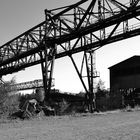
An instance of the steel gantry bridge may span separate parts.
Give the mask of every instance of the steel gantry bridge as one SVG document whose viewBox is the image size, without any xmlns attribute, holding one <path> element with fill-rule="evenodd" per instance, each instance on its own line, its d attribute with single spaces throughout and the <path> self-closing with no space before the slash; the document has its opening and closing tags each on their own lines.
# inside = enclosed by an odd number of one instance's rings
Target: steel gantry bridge
<svg viewBox="0 0 140 140">
<path fill-rule="evenodd" d="M 8 42 L 0 47 L 0 77 L 7 74 L 13 73 L 34 65 L 41 64 L 42 70 L 43 80 L 46 96 L 49 92 L 51 87 L 55 59 L 61 58 L 67 56 L 70 58 L 75 68 L 85 90 L 86 91 L 89 104 L 91 111 L 93 110 L 92 107 L 94 97 L 93 90 L 93 80 L 97 75 L 94 66 L 93 55 L 94 51 L 107 44 L 132 37 L 140 34 L 140 0 L 82 0 L 74 4 L 50 10 L 46 9 L 45 12 L 45 20 L 41 23 Z M 79 70 L 72 55 L 81 52 L 83 52 L 83 58 L 81 61 L 81 66 Z M 86 85 L 83 79 L 83 70 L 85 64 L 86 68 L 88 85 Z"/>
<path fill-rule="evenodd" d="M 43 80 L 41 79 L 37 79 L 37 80 L 25 82 L 12 84 L 7 84 L 7 82 L 3 81 L 0 83 L 0 88 L 2 88 L 6 89 L 7 92 L 11 92 L 15 91 L 26 90 L 39 88 L 43 88 Z M 51 86 L 54 87 L 54 79 L 52 79 L 52 83 Z"/>
</svg>

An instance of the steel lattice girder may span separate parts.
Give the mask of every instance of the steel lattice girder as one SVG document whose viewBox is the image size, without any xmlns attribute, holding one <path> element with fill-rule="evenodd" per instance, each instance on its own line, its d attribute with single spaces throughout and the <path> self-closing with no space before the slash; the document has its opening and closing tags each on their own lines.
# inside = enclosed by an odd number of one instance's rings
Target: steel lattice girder
<svg viewBox="0 0 140 140">
<path fill-rule="evenodd" d="M 30 66 L 35 65 L 41 63 L 45 58 L 44 54 L 42 60 L 40 56 L 40 52 L 43 52 L 45 48 L 45 43 L 47 43 L 51 48 L 55 43 L 57 46 L 56 59 L 69 55 L 90 49 L 95 48 L 99 48 L 105 45 L 110 43 L 128 38 L 139 35 L 140 29 L 139 25 L 134 27 L 136 28 L 132 28 L 127 24 L 122 27 L 122 24 L 131 22 L 131 19 L 135 19 L 139 24 L 140 20 L 139 17 L 140 13 L 140 9 L 139 0 L 135 1 L 131 1 L 131 4 L 125 5 L 117 0 L 98 0 L 94 1 L 90 0 L 84 0 L 72 5 L 60 8 L 49 10 L 46 11 L 50 14 L 47 25 L 46 24 L 45 21 L 36 26 L 24 33 L 12 40 L 0 47 L 0 76 L 15 72 Z M 47 38 L 45 36 L 45 27 L 47 26 L 48 29 Z M 54 35 L 54 29 L 58 29 L 56 35 Z M 51 60 L 53 56 L 48 56 L 49 60 Z M 121 30 L 116 34 L 117 29 Z M 105 32 L 110 28 L 108 33 Z"/>
<path fill-rule="evenodd" d="M 39 80 L 30 81 L 16 84 L 12 85 L 10 85 L 10 88 L 9 86 L 7 90 L 11 92 L 11 91 L 15 91 L 24 90 L 32 89 L 35 88 L 33 89 L 43 87 L 43 80 L 41 79 L 37 79 Z M 53 87 L 54 85 L 54 80 L 53 78 L 52 85 Z"/>
</svg>

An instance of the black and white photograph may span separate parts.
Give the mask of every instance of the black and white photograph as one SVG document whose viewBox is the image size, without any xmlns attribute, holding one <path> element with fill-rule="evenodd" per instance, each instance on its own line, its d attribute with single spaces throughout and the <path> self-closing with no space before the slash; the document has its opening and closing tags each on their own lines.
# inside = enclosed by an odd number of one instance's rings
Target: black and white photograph
<svg viewBox="0 0 140 140">
<path fill-rule="evenodd" d="M 49 0 L 0 0 L 0 140 L 140 140 L 140 0 Z"/>
</svg>

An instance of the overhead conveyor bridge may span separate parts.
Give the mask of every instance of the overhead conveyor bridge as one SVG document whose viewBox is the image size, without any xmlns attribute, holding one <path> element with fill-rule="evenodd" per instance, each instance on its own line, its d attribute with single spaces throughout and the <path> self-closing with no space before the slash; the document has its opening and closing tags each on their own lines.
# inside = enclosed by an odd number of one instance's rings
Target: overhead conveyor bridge
<svg viewBox="0 0 140 140">
<path fill-rule="evenodd" d="M 92 53 L 96 50 L 103 46 L 108 44 L 135 36 L 140 35 L 140 0 L 125 0 L 125 4 L 123 0 L 82 0 L 74 4 L 50 10 L 45 9 L 45 21 L 39 24 L 27 31 L 10 41 L 0 47 L 0 77 L 12 73 L 19 71 L 23 69 L 34 65 L 41 64 L 42 70 L 44 87 L 46 90 L 46 92 L 50 90 L 52 78 L 52 74 L 54 65 L 54 60 L 62 57 L 69 56 L 75 68 L 85 90 L 88 94 L 93 93 L 93 77 L 95 77 L 94 67 L 92 59 L 93 59 Z M 88 88 L 82 78 L 82 73 L 78 69 L 72 55 L 80 52 L 84 52 L 81 68 L 82 70 L 84 63 L 86 66 L 88 84 Z M 49 82 L 46 81 L 49 80 Z"/>
</svg>

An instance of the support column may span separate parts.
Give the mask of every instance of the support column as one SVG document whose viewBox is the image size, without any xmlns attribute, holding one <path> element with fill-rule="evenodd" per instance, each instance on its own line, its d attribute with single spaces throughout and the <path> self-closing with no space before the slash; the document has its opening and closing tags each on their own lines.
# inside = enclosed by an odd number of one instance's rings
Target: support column
<svg viewBox="0 0 140 140">
<path fill-rule="evenodd" d="M 88 91 L 84 82 L 82 78 L 82 76 L 79 71 L 73 58 L 72 55 L 69 55 L 75 68 L 78 75 L 83 86 L 86 92 L 88 92 Z"/>
<path fill-rule="evenodd" d="M 76 64 L 72 56 L 73 55 L 69 55 L 75 68 L 77 73 L 84 88 L 86 93 L 85 99 L 86 104 L 88 107 L 89 112 L 93 113 L 96 109 L 97 111 L 96 102 L 96 97 L 94 84 L 94 80 L 97 76 L 98 78 L 97 72 L 95 66 L 95 60 L 94 51 L 92 50 L 88 50 L 90 51 L 85 51 L 84 53 L 84 57 L 83 57 L 84 59 L 82 61 L 81 72 L 81 73 L 80 73 Z M 85 62 L 86 70 L 86 76 L 83 76 L 82 73 L 84 66 L 83 66 L 84 64 Z M 86 85 L 84 80 L 82 79 L 85 77 L 87 77 L 88 84 Z"/>
<path fill-rule="evenodd" d="M 95 91 L 96 93 L 95 88 L 96 88 L 95 85 L 95 80 L 98 76 L 99 78 L 99 75 L 96 70 L 95 59 L 95 54 L 94 50 L 88 50 L 90 51 L 86 51 L 85 54 L 86 65 L 87 73 L 88 85 L 89 93 L 88 97 L 89 95 L 89 104 L 90 112 L 93 112 L 97 110 L 96 101 L 96 95 Z"/>
<path fill-rule="evenodd" d="M 105 5 L 105 1 L 103 0 L 98 0 L 98 14 L 99 20 L 100 22 L 105 19 L 105 9 L 104 11 Z M 104 28 L 100 30 L 100 37 L 101 41 L 103 39 L 105 39 L 105 28 Z"/>
<path fill-rule="evenodd" d="M 56 44 L 53 44 L 55 43 L 51 41 L 49 36 L 50 32 L 50 26 L 52 26 L 52 20 L 50 15 L 47 11 L 46 9 L 45 12 L 46 21 L 45 28 L 45 36 L 44 41 L 43 43 L 45 48 L 40 53 L 41 58 L 42 62 L 41 61 L 42 73 L 43 80 L 45 95 L 45 100 L 48 100 L 52 85 L 53 74 L 54 66 L 55 59 L 56 49 Z M 56 25 L 54 21 L 53 20 L 54 25 L 53 23 L 54 31 L 53 33 L 55 38 L 56 35 L 56 27 L 55 29 Z"/>
<path fill-rule="evenodd" d="M 46 47 L 44 53 L 43 52 L 39 53 L 42 55 L 40 55 L 42 60 L 41 64 L 42 72 L 43 82 L 45 94 L 45 97 L 48 98 L 48 96 L 49 96 L 52 85 L 53 75 L 54 66 L 55 60 L 55 56 L 56 50 L 54 45 L 50 47 L 51 48 Z M 45 59 L 45 62 L 42 61 Z"/>
</svg>

